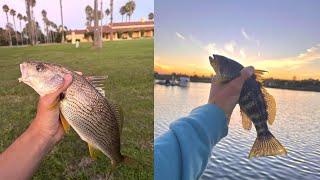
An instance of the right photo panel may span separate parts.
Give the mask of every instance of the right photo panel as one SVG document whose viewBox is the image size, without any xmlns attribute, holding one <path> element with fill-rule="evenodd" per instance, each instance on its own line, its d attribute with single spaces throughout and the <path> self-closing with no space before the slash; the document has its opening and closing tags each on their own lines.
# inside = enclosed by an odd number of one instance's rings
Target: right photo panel
<svg viewBox="0 0 320 180">
<path fill-rule="evenodd" d="M 154 63 L 154 176 L 156 180 L 165 179 L 306 179 L 320 179 L 320 92 L 320 2 L 315 0 L 301 1 L 277 0 L 261 1 L 239 1 L 207 0 L 199 1 L 193 0 L 183 1 L 174 0 L 170 1 L 155 1 L 155 40 Z"/>
</svg>

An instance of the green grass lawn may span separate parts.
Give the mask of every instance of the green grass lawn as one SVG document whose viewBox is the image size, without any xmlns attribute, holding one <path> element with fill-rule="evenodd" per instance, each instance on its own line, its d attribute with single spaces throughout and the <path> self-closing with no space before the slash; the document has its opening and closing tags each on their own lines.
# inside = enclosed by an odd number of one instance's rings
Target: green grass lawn
<svg viewBox="0 0 320 180">
<path fill-rule="evenodd" d="M 26 60 L 39 60 L 61 64 L 70 69 L 80 71 L 87 75 L 108 75 L 105 85 L 106 96 L 110 101 L 118 103 L 124 110 L 125 119 L 122 136 L 122 153 L 138 160 L 140 163 L 129 165 L 121 165 L 113 174 L 114 179 L 153 179 L 153 40 L 140 40 L 124 41 L 106 42 L 101 50 L 93 50 L 90 43 L 84 43 L 80 44 L 80 48 L 76 49 L 73 44 L 38 46 L 34 47 L 8 48 L 0 48 L 0 152 L 2 152 L 26 129 L 35 116 L 38 96 L 34 90 L 25 84 L 17 82 L 20 75 L 19 64 Z M 80 139 L 74 131 L 64 137 L 64 138 L 43 161 L 40 168 L 34 176 L 34 179 L 97 179 L 105 176 L 110 168 L 110 160 L 103 155 L 99 156 L 97 160 L 93 162 L 88 160 L 89 154 L 86 143 Z M 26 149 L 26 156 L 28 156 L 28 150 Z"/>
</svg>

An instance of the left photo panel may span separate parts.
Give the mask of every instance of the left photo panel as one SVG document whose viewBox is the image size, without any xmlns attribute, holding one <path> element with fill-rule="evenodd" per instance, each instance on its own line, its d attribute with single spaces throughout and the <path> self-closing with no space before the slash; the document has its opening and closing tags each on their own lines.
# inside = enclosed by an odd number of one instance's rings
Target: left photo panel
<svg viewBox="0 0 320 180">
<path fill-rule="evenodd" d="M 128 0 L 124 1 L 102 0 L 84 0 L 80 1 L 70 0 L 39 1 L 35 0 L 1 0 L 0 23 L 0 179 L 153 179 L 153 137 L 154 128 L 153 124 L 154 114 L 153 81 L 154 37 L 154 2 L 146 0 Z"/>
</svg>

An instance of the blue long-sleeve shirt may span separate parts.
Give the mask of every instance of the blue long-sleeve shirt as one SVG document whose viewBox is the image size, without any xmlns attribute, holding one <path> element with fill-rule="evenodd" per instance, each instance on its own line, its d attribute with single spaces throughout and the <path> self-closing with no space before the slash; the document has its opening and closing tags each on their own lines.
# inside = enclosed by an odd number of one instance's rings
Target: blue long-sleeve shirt
<svg viewBox="0 0 320 180">
<path fill-rule="evenodd" d="M 221 139 L 227 135 L 228 129 L 225 113 L 218 107 L 212 104 L 207 104 L 194 109 L 189 116 L 180 119 L 172 123 L 169 130 L 155 140 L 154 153 L 154 164 L 155 180 L 191 180 L 199 178 L 206 167 L 209 158 L 213 147 Z"/>
</svg>

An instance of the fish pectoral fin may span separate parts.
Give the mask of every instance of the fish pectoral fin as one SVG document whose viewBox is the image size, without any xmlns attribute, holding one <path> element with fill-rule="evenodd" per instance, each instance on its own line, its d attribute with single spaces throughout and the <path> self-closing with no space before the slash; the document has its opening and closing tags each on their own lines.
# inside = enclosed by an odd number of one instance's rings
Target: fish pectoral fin
<svg viewBox="0 0 320 180">
<path fill-rule="evenodd" d="M 57 108 L 57 107 L 60 103 L 60 99 L 59 98 L 55 98 L 57 99 L 49 106 L 48 110 L 52 110 L 56 108 Z"/>
<path fill-rule="evenodd" d="M 249 157 L 250 159 L 254 157 L 269 156 L 282 155 L 286 155 L 287 153 L 286 149 L 282 146 L 280 142 L 268 131 L 264 136 L 257 137 L 254 143 L 250 152 Z"/>
<path fill-rule="evenodd" d="M 250 119 L 246 114 L 244 111 L 240 110 L 242 118 L 242 125 L 245 130 L 250 130 L 252 127 L 252 123 Z"/>
<path fill-rule="evenodd" d="M 95 160 L 97 159 L 98 155 L 100 152 L 100 150 L 99 150 L 89 143 L 88 142 L 88 146 L 90 157 Z"/>
<path fill-rule="evenodd" d="M 119 129 L 120 134 L 121 136 L 123 124 L 124 118 L 123 110 L 122 109 L 119 105 L 115 104 L 111 104 L 111 106 L 115 114 L 115 117 L 117 121 Z"/>
<path fill-rule="evenodd" d="M 275 120 L 276 112 L 276 102 L 273 96 L 269 94 L 265 88 L 262 88 L 261 90 L 263 94 L 266 104 L 266 109 L 268 113 L 268 124 L 272 125 Z"/>
<path fill-rule="evenodd" d="M 62 125 L 65 132 L 65 133 L 69 133 L 70 127 L 69 123 L 68 123 L 60 111 L 60 120 Z"/>
</svg>

